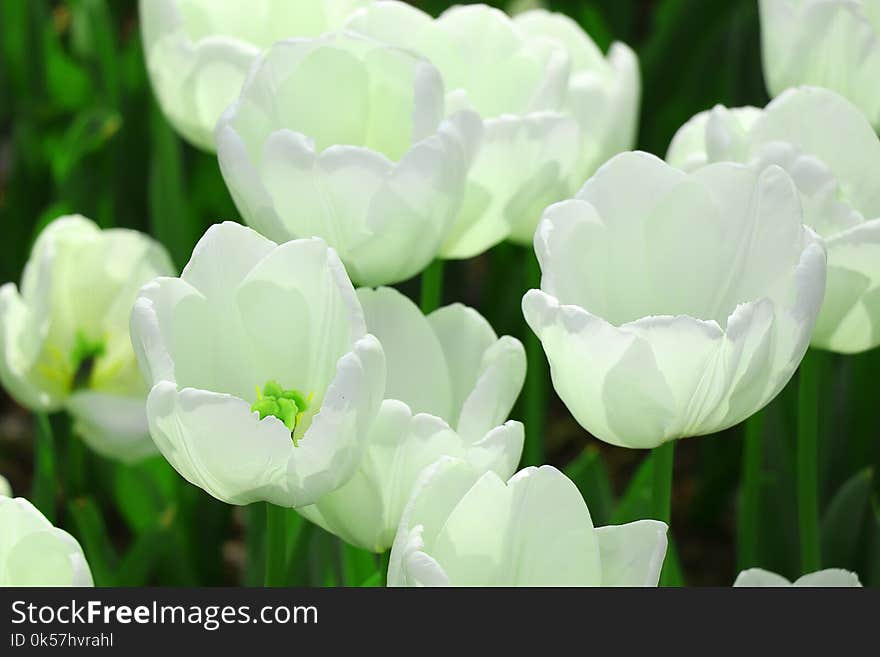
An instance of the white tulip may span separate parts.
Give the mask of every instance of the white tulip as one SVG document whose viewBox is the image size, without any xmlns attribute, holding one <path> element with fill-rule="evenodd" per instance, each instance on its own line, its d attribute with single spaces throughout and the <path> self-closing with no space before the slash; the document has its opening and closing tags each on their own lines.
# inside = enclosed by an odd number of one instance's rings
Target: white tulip
<svg viewBox="0 0 880 657">
<path fill-rule="evenodd" d="M 424 471 L 405 511 L 393 545 L 388 572 L 388 586 L 657 586 L 667 546 L 667 524 L 649 519 L 623 525 L 594 528 L 589 511 L 576 485 L 552 466 L 524 468 L 506 482 L 493 471 L 481 473 L 461 459 L 443 458 Z"/>
<path fill-rule="evenodd" d="M 542 209 L 551 203 L 566 197 L 609 155 L 632 146 L 640 87 L 636 56 L 624 44 L 615 44 L 606 59 L 585 32 L 567 16 L 535 10 L 511 19 L 499 10 L 481 4 L 453 7 L 436 19 L 404 2 L 377 2 L 352 14 L 346 28 L 426 55 L 443 73 L 451 106 L 472 108 L 481 116 L 484 130 L 482 144 L 470 172 L 465 202 L 441 253 L 446 258 L 464 258 L 476 255 L 507 238 L 530 244 Z"/>
<path fill-rule="evenodd" d="M 828 253 L 828 280 L 825 298 L 812 339 L 813 346 L 843 353 L 860 352 L 880 345 L 880 184 L 880 141 L 857 108 L 836 93 L 824 89 L 804 87 L 789 90 L 770 103 L 764 110 L 748 107 L 727 110 L 721 106 L 695 116 L 677 132 L 666 158 L 673 166 L 692 171 L 708 162 L 735 161 L 750 164 L 759 170 L 775 164 L 784 168 L 798 186 L 804 210 L 804 221 L 824 238 Z"/>
<path fill-rule="evenodd" d="M 524 316 L 541 341 L 549 359 L 554 388 L 581 425 L 598 438 L 621 447 L 650 448 L 672 439 L 715 432 L 740 422 L 770 401 L 789 380 L 806 350 L 824 292 L 826 264 L 822 240 L 803 224 L 797 190 L 788 175 L 777 166 L 759 173 L 746 166 L 728 163 L 710 165 L 688 175 L 647 153 L 623 153 L 602 166 L 573 199 L 548 207 L 534 240 L 542 272 L 541 290 L 530 290 L 523 299 Z"/>
<path fill-rule="evenodd" d="M 358 295 L 365 312 L 367 329 L 383 344 L 387 365 L 386 397 L 375 424 L 368 434 L 364 458 L 352 481 L 301 511 L 306 517 L 353 544 L 379 553 L 390 548 L 404 508 L 420 472 L 443 455 L 466 459 L 478 472 L 493 471 L 505 480 L 515 472 L 523 448 L 523 427 L 519 422 L 505 421 L 525 379 L 525 354 L 520 342 L 506 335 L 499 339 L 487 321 L 474 310 L 458 304 L 441 308 L 425 317 L 414 303 L 392 288 L 360 289 Z"/>
<path fill-rule="evenodd" d="M 793 582 L 777 574 L 758 568 L 741 571 L 734 583 L 733 587 L 858 587 L 862 586 L 856 573 L 840 569 L 827 569 L 804 575 Z"/>
<path fill-rule="evenodd" d="M 804 84 L 824 87 L 840 93 L 856 105 L 876 128 L 880 128 L 880 4 L 876 0 L 759 0 L 764 75 L 771 96 L 777 96 L 788 88 Z"/>
<path fill-rule="evenodd" d="M 268 237 L 281 241 L 295 237 L 321 236 L 339 253 L 351 277 L 360 284 L 375 285 L 401 281 L 418 273 L 431 262 L 448 233 L 461 202 L 472 147 L 479 141 L 480 123 L 475 114 L 461 111 L 445 121 L 443 80 L 432 64 L 412 54 L 372 40 L 343 32 L 311 40 L 294 40 L 276 43 L 256 62 L 238 100 L 224 114 L 217 127 L 218 155 L 224 178 L 245 221 Z"/>
<path fill-rule="evenodd" d="M 12 497 L 12 489 L 10 484 L 8 480 L 0 474 L 0 497 Z"/>
<path fill-rule="evenodd" d="M 131 463 L 156 451 L 149 436 L 144 408 L 147 391 L 137 367 L 128 332 L 128 318 L 139 286 L 155 277 L 175 271 L 164 248 L 144 234 L 124 229 L 102 230 L 82 216 L 64 216 L 52 222 L 39 235 L 23 273 L 21 291 L 11 282 L 0 287 L 0 382 L 19 403 L 36 412 L 68 411 L 74 419 L 74 429 L 97 453 Z"/>
<path fill-rule="evenodd" d="M 214 129 L 220 114 L 237 98 L 250 66 L 264 48 L 281 39 L 293 37 L 313 37 L 338 28 L 352 10 L 367 4 L 367 0 L 224 0 L 139 0 L 140 18 L 147 68 L 155 94 L 164 113 L 177 131 L 194 145 L 208 151 L 214 151 Z"/>
<path fill-rule="evenodd" d="M 22 498 L 13 498 L 0 494 L 0 586 L 93 586 L 92 576 L 87 562 L 79 544 L 70 534 L 54 526 L 29 502 Z"/>
<path fill-rule="evenodd" d="M 345 483 L 353 475 L 361 456 L 363 437 L 378 411 L 384 389 L 385 367 L 381 344 L 366 331 L 361 307 L 336 253 L 317 237 L 278 245 L 239 224 L 225 223 L 211 227 L 199 242 L 180 278 L 159 278 L 141 289 L 131 317 L 132 338 L 141 368 L 152 387 L 146 405 L 151 434 L 163 455 L 184 478 L 226 503 L 242 505 L 261 500 L 287 507 L 305 506 Z"/>
</svg>

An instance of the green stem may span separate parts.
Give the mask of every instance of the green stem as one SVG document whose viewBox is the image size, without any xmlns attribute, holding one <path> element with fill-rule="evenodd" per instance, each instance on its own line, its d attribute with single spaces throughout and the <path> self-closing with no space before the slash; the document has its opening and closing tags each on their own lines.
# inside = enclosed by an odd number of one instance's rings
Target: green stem
<svg viewBox="0 0 880 657">
<path fill-rule="evenodd" d="M 421 278 L 421 310 L 425 315 L 439 308 L 442 302 L 444 265 L 443 260 L 437 259 L 432 262 L 422 273 Z"/>
<path fill-rule="evenodd" d="M 56 519 L 56 471 L 54 437 L 53 431 L 49 416 L 44 413 L 37 413 L 35 417 L 36 424 L 32 500 L 35 505 L 46 517 L 50 522 L 54 523 Z"/>
<path fill-rule="evenodd" d="M 264 586 L 268 587 L 284 586 L 287 569 L 287 532 L 286 519 L 287 509 L 266 502 L 266 537 L 265 541 L 266 557 Z"/>
<path fill-rule="evenodd" d="M 379 581 L 379 586 L 386 587 L 387 585 L 387 576 L 390 558 L 390 550 L 386 550 L 386 551 L 378 555 L 378 571 L 380 576 Z"/>
<path fill-rule="evenodd" d="M 760 411 L 745 421 L 744 428 L 744 438 L 741 493 L 739 516 L 737 524 L 738 553 L 738 571 L 758 565 L 758 556 L 760 521 L 761 492 L 763 477 L 763 448 L 762 437 L 764 421 L 764 414 Z"/>
<path fill-rule="evenodd" d="M 548 376 L 546 359 L 541 342 L 530 328 L 526 326 L 525 343 L 527 365 L 524 395 L 524 413 L 525 435 L 523 454 L 523 466 L 542 465 L 544 461 L 544 426 L 546 418 L 547 390 L 547 380 Z M 540 266 L 532 249 L 528 247 L 525 251 L 525 261 L 526 289 L 539 288 L 541 280 Z"/>
<path fill-rule="evenodd" d="M 674 441 L 669 441 L 653 449 L 652 454 L 652 517 L 669 525 L 671 517 L 671 503 L 674 461 L 674 451 L 675 445 Z M 661 573 L 660 586 L 670 586 L 670 570 L 665 563 Z"/>
<path fill-rule="evenodd" d="M 669 441 L 657 447 L 652 452 L 653 463 L 652 468 L 653 475 L 652 492 L 652 518 L 669 524 L 671 515 L 671 502 L 674 460 L 674 451 L 675 445 L 674 441 Z"/>
<path fill-rule="evenodd" d="M 818 390 L 821 373 L 821 354 L 810 350 L 801 362 L 798 377 L 797 452 L 797 484 L 801 561 L 801 569 L 804 574 L 820 570 L 821 562 L 819 523 L 818 462 Z"/>
</svg>

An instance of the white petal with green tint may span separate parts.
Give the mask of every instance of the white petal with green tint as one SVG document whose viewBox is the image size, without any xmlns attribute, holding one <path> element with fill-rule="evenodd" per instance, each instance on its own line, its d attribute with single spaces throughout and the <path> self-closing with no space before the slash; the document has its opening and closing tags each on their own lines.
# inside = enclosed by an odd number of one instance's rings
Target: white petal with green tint
<svg viewBox="0 0 880 657">
<path fill-rule="evenodd" d="M 0 287 L 0 382 L 18 402 L 37 413 L 65 410 L 72 415 L 75 431 L 93 448 L 105 456 L 131 463 L 156 452 L 146 428 L 145 400 L 148 391 L 139 372 L 129 336 L 129 315 L 139 287 L 154 277 L 172 273 L 173 267 L 164 248 L 146 235 L 127 229 L 102 230 L 84 216 L 63 216 L 51 222 L 38 236 L 23 273 L 20 291 L 12 282 Z"/>
<path fill-rule="evenodd" d="M 877 264 L 880 260 L 877 225 L 880 215 L 880 194 L 876 181 L 880 175 L 880 141 L 858 108 L 841 96 L 827 89 L 802 87 L 785 91 L 764 109 L 746 108 L 728 109 L 720 106 L 695 116 L 677 132 L 666 157 L 672 165 L 691 171 L 712 162 L 733 161 L 745 163 L 759 171 L 771 167 L 781 167 L 791 176 L 799 191 L 805 222 L 825 239 L 828 252 L 828 284 L 821 312 L 811 341 L 814 346 L 841 353 L 859 353 L 880 344 L 880 278 Z"/>
<path fill-rule="evenodd" d="M 68 533 L 54 526 L 29 502 L 22 498 L 10 498 L 0 494 L 0 586 L 92 586 L 93 582 L 89 566 L 77 541 Z"/>
<path fill-rule="evenodd" d="M 367 436 L 363 459 L 351 481 L 300 511 L 306 517 L 353 544 L 378 553 L 390 548 L 404 507 L 422 470 L 441 457 L 453 456 L 464 460 L 477 472 L 493 471 L 506 480 L 516 469 L 523 449 L 523 427 L 519 422 L 505 421 L 524 382 L 525 358 L 522 344 L 507 335 L 499 339 L 484 318 L 473 309 L 457 304 L 442 308 L 425 317 L 414 303 L 392 288 L 361 289 L 357 293 L 364 310 L 367 328 L 383 345 L 388 371 L 382 407 Z"/>
<path fill-rule="evenodd" d="M 366 434 L 378 411 L 385 385 L 385 360 L 380 343 L 367 332 L 360 303 L 337 255 L 318 238 L 276 244 L 236 223 L 215 224 L 200 241 L 180 279 L 159 278 L 143 288 L 132 312 L 132 336 L 139 361 L 152 386 L 147 406 L 150 431 L 161 452 L 184 478 L 229 504 L 245 504 L 262 500 L 289 507 L 305 506 L 350 480 L 360 460 Z M 296 419 L 265 411 L 264 396 L 271 389 L 301 400 Z"/>
<path fill-rule="evenodd" d="M 602 440 L 626 447 L 649 448 L 677 438 L 712 433 L 744 420 L 775 397 L 793 373 L 805 352 L 825 287 L 825 253 L 819 237 L 802 225 L 798 193 L 791 179 L 777 166 L 759 172 L 741 165 L 715 164 L 688 175 L 645 153 L 625 153 L 611 160 L 587 183 L 575 199 L 549 207 L 534 241 L 542 272 L 541 290 L 530 290 L 523 299 L 523 313 L 547 353 L 555 389 L 580 424 Z"/>
<path fill-rule="evenodd" d="M 553 467 L 525 468 L 506 482 L 494 472 L 479 473 L 463 460 L 444 458 L 424 471 L 404 512 L 392 550 L 388 576 L 390 586 L 580 586 L 656 584 L 665 551 L 665 524 L 659 523 L 629 525 L 596 530 L 580 492 L 569 479 Z"/>
<path fill-rule="evenodd" d="M 257 60 L 236 102 L 221 116 L 216 133 L 219 160 L 225 180 L 246 222 L 267 236 L 280 242 L 297 237 L 320 236 L 338 251 L 354 281 L 371 285 L 394 283 L 411 277 L 429 265 L 447 236 L 462 200 L 467 171 L 481 137 L 482 125 L 473 112 L 455 112 L 446 117 L 443 80 L 433 64 L 409 52 L 345 32 L 276 43 Z"/>
</svg>

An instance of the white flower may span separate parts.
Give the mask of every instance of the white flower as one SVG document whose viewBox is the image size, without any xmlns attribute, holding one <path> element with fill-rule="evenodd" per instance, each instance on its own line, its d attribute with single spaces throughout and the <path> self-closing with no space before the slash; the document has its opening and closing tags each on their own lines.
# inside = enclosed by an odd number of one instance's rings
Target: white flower
<svg viewBox="0 0 880 657">
<path fill-rule="evenodd" d="M 20 292 L 12 282 L 0 287 L 0 382 L 19 403 L 36 412 L 68 411 L 75 420 L 74 430 L 97 452 L 129 463 L 156 452 L 148 433 L 144 408 L 147 391 L 138 370 L 128 333 L 128 318 L 139 286 L 155 277 L 175 271 L 164 248 L 146 235 L 126 229 L 100 230 L 93 222 L 79 215 L 58 218 L 45 228 L 36 241 L 23 274 Z"/>
<path fill-rule="evenodd" d="M 876 128 L 880 128 L 880 4 L 876 0 L 759 0 L 764 74 L 770 94 L 775 97 L 788 88 L 804 84 L 824 87 L 840 93 L 856 105 Z"/>
<path fill-rule="evenodd" d="M 548 207 L 534 241 L 542 272 L 541 290 L 530 290 L 523 299 L 524 317 L 540 339 L 547 354 L 556 391 L 580 424 L 601 440 L 624 447 L 649 448 L 668 440 L 714 432 L 738 423 L 768 403 L 788 381 L 805 352 L 824 292 L 826 264 L 822 242 L 803 222 L 795 183 L 777 166 L 759 173 L 742 165 L 725 163 L 708 166 L 688 175 L 647 154 L 635 152 L 615 156 L 592 177 L 574 199 Z"/>
<path fill-rule="evenodd" d="M 335 252 L 317 238 L 277 244 L 238 224 L 226 223 L 211 227 L 197 245 L 180 278 L 159 278 L 141 289 L 132 313 L 131 334 L 141 367 L 152 387 L 146 404 L 151 433 L 162 454 L 183 477 L 224 502 L 241 505 L 260 500 L 288 507 L 307 505 L 346 482 L 357 468 L 366 429 L 375 418 L 384 390 L 385 366 L 381 344 L 366 332 L 360 304 Z"/>
<path fill-rule="evenodd" d="M 385 352 L 388 372 L 384 400 L 378 419 L 368 434 L 364 458 L 353 480 L 300 513 L 353 544 L 380 553 L 391 546 L 403 510 L 420 472 L 443 455 L 465 458 L 478 472 L 492 470 L 505 480 L 517 469 L 523 445 L 523 428 L 519 422 L 504 422 L 521 388 L 525 374 L 525 355 L 521 343 L 507 335 L 499 339 L 486 320 L 472 309 L 459 304 L 443 307 L 425 317 L 414 303 L 392 288 L 361 289 L 357 292 L 365 313 L 367 329 L 381 341 Z"/>
<path fill-rule="evenodd" d="M 346 28 L 425 54 L 439 69 L 445 78 L 451 106 L 472 108 L 482 116 L 484 132 L 482 144 L 470 172 L 465 202 L 441 253 L 450 259 L 475 256 L 508 237 L 530 244 L 542 208 L 566 196 L 609 155 L 632 145 L 640 86 L 636 57 L 624 44 L 615 44 L 606 59 L 578 25 L 563 15 L 535 10 L 510 19 L 502 11 L 483 5 L 455 6 L 435 20 L 425 13 L 402 2 L 377 2 L 352 14 Z"/>
<path fill-rule="evenodd" d="M 657 586 L 667 544 L 665 523 L 646 519 L 624 525 L 594 528 L 589 511 L 577 487 L 565 475 L 550 466 L 524 468 L 505 483 L 494 471 L 481 473 L 459 459 L 443 458 L 424 471 L 406 508 L 392 549 L 388 574 L 389 586 Z"/>
<path fill-rule="evenodd" d="M 862 586 L 856 573 L 840 569 L 827 569 L 804 575 L 793 582 L 777 574 L 758 568 L 741 571 L 734 583 L 733 587 L 858 587 Z"/>
<path fill-rule="evenodd" d="M 835 93 L 824 89 L 804 87 L 787 91 L 762 110 L 750 107 L 727 109 L 721 106 L 695 116 L 677 132 L 666 158 L 673 166 L 692 171 L 706 163 L 726 160 L 747 163 L 759 169 L 774 165 L 783 167 L 798 186 L 804 210 L 804 221 L 825 239 L 828 255 L 828 281 L 825 299 L 811 340 L 814 346 L 844 353 L 860 352 L 880 344 L 880 184 L 880 141 L 857 108 Z"/>
<path fill-rule="evenodd" d="M 281 241 L 295 237 L 320 236 L 338 251 L 351 277 L 359 283 L 373 285 L 397 282 L 413 276 L 430 263 L 450 229 L 462 198 L 471 150 L 479 140 L 480 126 L 477 116 L 463 111 L 445 121 L 444 88 L 440 75 L 430 63 L 410 53 L 361 37 L 342 32 L 311 40 L 291 40 L 274 44 L 255 64 L 238 100 L 221 117 L 217 130 L 218 155 L 224 178 L 245 221 L 268 237 Z"/>
<path fill-rule="evenodd" d="M 166 117 L 184 137 L 196 146 L 209 151 L 214 151 L 214 127 L 223 110 L 236 99 L 250 66 L 264 48 L 281 39 L 292 37 L 312 37 L 338 28 L 351 11 L 366 4 L 368 0 L 250 0 L 245 1 L 189 0 L 139 0 L 140 18 L 147 68 L 159 103 Z"/>
<path fill-rule="evenodd" d="M 91 572 L 79 544 L 70 534 L 54 526 L 29 502 L 22 498 L 12 498 L 0 494 L 0 586 L 93 586 Z"/>
<path fill-rule="evenodd" d="M 0 474 L 0 497 L 12 497 L 12 490 L 8 480 Z"/>
</svg>

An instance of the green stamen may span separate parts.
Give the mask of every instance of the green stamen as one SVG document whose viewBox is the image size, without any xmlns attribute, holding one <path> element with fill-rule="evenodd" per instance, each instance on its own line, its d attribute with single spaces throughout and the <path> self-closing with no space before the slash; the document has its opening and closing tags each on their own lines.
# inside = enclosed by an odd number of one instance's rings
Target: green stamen
<svg viewBox="0 0 880 657">
<path fill-rule="evenodd" d="M 302 416 L 308 409 L 311 396 L 307 397 L 297 390 L 291 389 L 285 389 L 276 381 L 270 380 L 263 387 L 262 391 L 257 387 L 257 400 L 251 407 L 251 411 L 258 413 L 261 420 L 269 416 L 273 416 L 279 419 L 290 431 L 294 445 L 298 447 L 298 440 L 294 433 Z"/>
<path fill-rule="evenodd" d="M 71 380 L 71 391 L 80 390 L 89 386 L 96 360 L 105 354 L 105 345 L 102 339 L 91 340 L 80 328 L 75 334 L 73 347 L 71 353 L 71 358 L 73 373 Z"/>
</svg>

